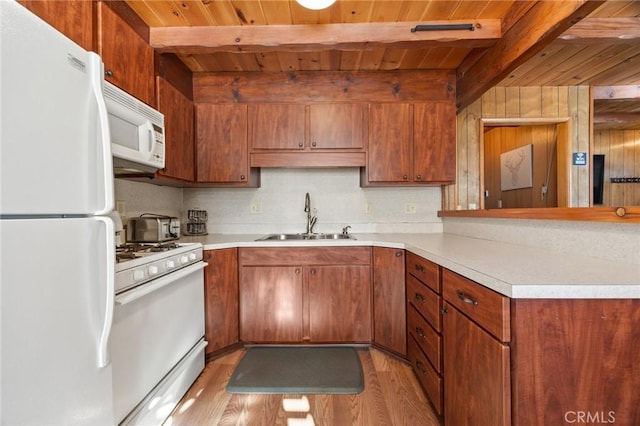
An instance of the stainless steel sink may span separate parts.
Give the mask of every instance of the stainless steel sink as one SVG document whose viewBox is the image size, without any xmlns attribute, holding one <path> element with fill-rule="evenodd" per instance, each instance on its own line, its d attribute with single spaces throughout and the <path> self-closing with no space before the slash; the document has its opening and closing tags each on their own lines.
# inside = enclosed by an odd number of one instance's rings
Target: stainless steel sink
<svg viewBox="0 0 640 426">
<path fill-rule="evenodd" d="M 314 233 L 310 234 L 271 234 L 260 238 L 255 241 L 276 241 L 299 240 L 347 240 L 345 239 L 356 240 L 352 235 L 346 234 L 336 233 L 332 234 L 318 233 Z"/>
</svg>

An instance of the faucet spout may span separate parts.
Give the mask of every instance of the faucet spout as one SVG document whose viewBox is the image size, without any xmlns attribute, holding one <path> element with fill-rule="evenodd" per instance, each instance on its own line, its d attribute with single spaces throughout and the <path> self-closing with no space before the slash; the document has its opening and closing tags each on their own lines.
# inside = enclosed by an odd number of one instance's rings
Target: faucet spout
<svg viewBox="0 0 640 426">
<path fill-rule="evenodd" d="M 311 206 L 310 197 L 309 193 L 306 193 L 305 198 L 305 205 L 304 210 L 307 214 L 307 223 L 306 232 L 307 234 L 311 234 L 313 232 L 313 228 L 317 220 L 317 216 L 312 216 L 311 213 Z"/>
</svg>

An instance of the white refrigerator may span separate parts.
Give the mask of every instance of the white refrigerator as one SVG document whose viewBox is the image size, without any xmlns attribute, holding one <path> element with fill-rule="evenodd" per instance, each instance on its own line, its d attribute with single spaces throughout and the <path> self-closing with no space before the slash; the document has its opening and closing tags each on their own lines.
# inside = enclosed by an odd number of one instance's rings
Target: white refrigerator
<svg viewBox="0 0 640 426">
<path fill-rule="evenodd" d="M 113 316 L 115 244 L 113 223 L 107 214 L 113 210 L 113 176 L 106 108 L 102 94 L 103 66 L 99 55 L 84 50 L 14 1 L 1 0 L 0 6 L 0 319 L 0 425 L 61 425 L 84 424 L 108 425 L 114 423 L 111 367 L 108 354 L 108 340 Z"/>
</svg>

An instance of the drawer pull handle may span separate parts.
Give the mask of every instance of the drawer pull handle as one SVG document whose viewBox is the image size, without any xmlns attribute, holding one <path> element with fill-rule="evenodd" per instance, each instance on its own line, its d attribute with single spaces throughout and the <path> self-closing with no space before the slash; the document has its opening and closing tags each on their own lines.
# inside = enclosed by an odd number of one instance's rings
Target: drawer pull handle
<svg viewBox="0 0 640 426">
<path fill-rule="evenodd" d="M 417 264 L 415 266 L 415 270 L 420 272 L 424 272 L 424 267 L 421 266 Z"/>
<path fill-rule="evenodd" d="M 416 363 L 416 367 L 423 375 L 426 374 L 426 370 L 423 365 L 421 361 L 417 360 Z"/>
<path fill-rule="evenodd" d="M 424 338 L 426 337 L 423 330 L 419 327 L 417 326 L 416 325 L 415 330 L 417 334 L 420 338 Z"/>
<path fill-rule="evenodd" d="M 467 296 L 461 291 L 457 291 L 457 295 L 460 300 L 466 303 L 473 304 L 471 305 L 477 306 L 479 302 Z"/>
<path fill-rule="evenodd" d="M 415 293 L 415 297 L 416 301 L 417 301 L 424 304 L 425 300 L 424 296 L 418 293 Z"/>
</svg>

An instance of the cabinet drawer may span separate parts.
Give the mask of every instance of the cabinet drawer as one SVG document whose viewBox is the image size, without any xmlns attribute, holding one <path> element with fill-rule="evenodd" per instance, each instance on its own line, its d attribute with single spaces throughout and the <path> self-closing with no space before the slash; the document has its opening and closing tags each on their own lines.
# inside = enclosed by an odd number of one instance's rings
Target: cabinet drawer
<svg viewBox="0 0 640 426">
<path fill-rule="evenodd" d="M 409 359 L 419 381 L 437 413 L 442 416 L 443 408 L 443 381 L 441 376 L 436 372 L 420 349 L 415 340 L 411 337 L 408 338 L 408 349 Z"/>
<path fill-rule="evenodd" d="M 418 344 L 431 363 L 439 373 L 442 371 L 441 358 L 441 337 L 427 322 L 416 310 L 413 306 L 409 305 L 407 312 L 408 324 L 408 331 Z"/>
<path fill-rule="evenodd" d="M 436 331 L 440 332 L 442 319 L 440 313 L 441 301 L 441 297 L 435 293 L 428 287 L 411 275 L 407 275 L 406 286 L 407 284 L 407 299 L 410 304 L 415 307 L 418 312 L 427 320 Z"/>
<path fill-rule="evenodd" d="M 448 270 L 443 269 L 443 298 L 450 303 L 502 342 L 510 342 L 510 299 L 466 278 Z"/>
<path fill-rule="evenodd" d="M 441 291 L 440 274 L 438 265 L 412 253 L 407 252 L 406 263 L 406 268 L 407 272 L 417 278 L 432 289 L 432 290 L 440 295 Z"/>
</svg>

